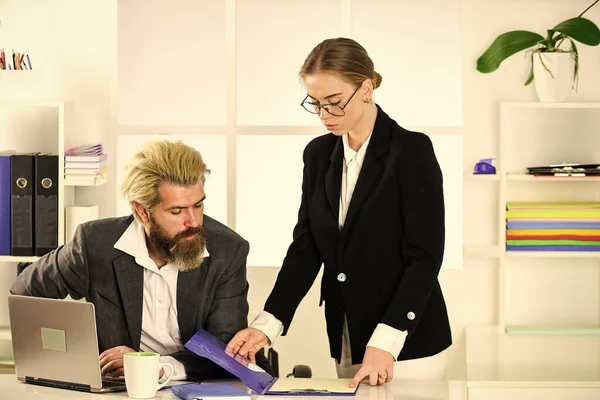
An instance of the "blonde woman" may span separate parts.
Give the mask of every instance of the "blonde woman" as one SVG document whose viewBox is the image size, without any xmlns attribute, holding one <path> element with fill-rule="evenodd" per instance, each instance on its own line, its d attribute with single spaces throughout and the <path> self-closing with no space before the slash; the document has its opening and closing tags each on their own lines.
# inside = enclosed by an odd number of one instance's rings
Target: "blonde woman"
<svg viewBox="0 0 600 400">
<path fill-rule="evenodd" d="M 265 308 L 249 328 L 238 333 L 228 344 L 229 352 L 252 357 L 261 348 L 287 332 L 297 307 L 312 285 L 322 265 L 324 270 L 321 286 L 321 304 L 325 303 L 325 313 L 331 356 L 335 359 L 338 378 L 354 378 L 350 386 L 355 386 L 364 378 L 368 378 L 371 385 L 383 384 L 393 379 L 444 379 L 446 368 L 446 350 L 451 344 L 451 334 L 446 307 L 437 276 L 442 262 L 445 238 L 442 176 L 430 139 L 424 134 L 403 129 L 374 102 L 374 93 L 383 79 L 374 69 L 373 62 L 363 47 L 350 38 L 327 39 L 314 48 L 303 64 L 300 74 L 308 92 L 301 104 L 305 110 L 316 115 L 330 133 L 313 139 L 305 148 L 301 205 L 291 244 Z"/>
</svg>

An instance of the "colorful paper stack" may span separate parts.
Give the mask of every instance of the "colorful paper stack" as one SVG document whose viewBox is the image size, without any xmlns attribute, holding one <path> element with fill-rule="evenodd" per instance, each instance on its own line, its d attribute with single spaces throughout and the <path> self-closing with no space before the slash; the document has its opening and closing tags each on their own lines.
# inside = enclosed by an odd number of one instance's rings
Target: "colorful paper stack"
<svg viewBox="0 0 600 400">
<path fill-rule="evenodd" d="M 506 251 L 600 251 L 600 202 L 509 202 L 506 206 L 506 219 L 507 223 L 506 238 Z"/>
<path fill-rule="evenodd" d="M 103 148 L 102 144 L 88 144 L 69 149 L 65 151 L 64 176 L 66 183 L 72 182 L 73 183 L 86 184 L 93 183 L 97 184 L 101 181 L 105 180 L 107 175 L 107 155 L 103 152 Z"/>
</svg>

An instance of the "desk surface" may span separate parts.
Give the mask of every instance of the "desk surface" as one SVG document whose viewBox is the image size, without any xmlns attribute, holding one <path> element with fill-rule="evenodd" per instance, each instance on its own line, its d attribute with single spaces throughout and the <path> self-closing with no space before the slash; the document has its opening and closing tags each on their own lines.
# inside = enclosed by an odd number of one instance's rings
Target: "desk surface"
<svg viewBox="0 0 600 400">
<path fill-rule="evenodd" d="M 387 385 L 378 387 L 371 387 L 367 384 L 361 384 L 355 397 L 277 396 L 263 396 L 253 395 L 251 399 L 277 399 L 304 400 L 327 399 L 384 400 L 449 400 L 449 394 L 448 383 L 444 381 L 393 381 Z M 81 399 L 97 400 L 106 399 L 119 399 L 128 398 L 126 391 L 108 394 L 94 394 L 61 389 L 57 389 L 27 384 L 18 381 L 14 375 L 0 375 L 0 398 L 25 400 L 32 399 L 38 400 Z M 157 392 L 156 399 L 167 399 L 174 400 L 179 398 L 172 394 L 170 390 Z M 245 388 L 239 381 L 229 382 L 240 387 Z"/>
</svg>

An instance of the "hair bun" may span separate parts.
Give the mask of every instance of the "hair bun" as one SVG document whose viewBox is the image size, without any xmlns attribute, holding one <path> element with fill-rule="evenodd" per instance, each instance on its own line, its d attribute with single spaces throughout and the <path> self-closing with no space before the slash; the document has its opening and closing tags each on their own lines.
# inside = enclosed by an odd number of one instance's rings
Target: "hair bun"
<svg viewBox="0 0 600 400">
<path fill-rule="evenodd" d="M 374 71 L 374 75 L 373 82 L 374 89 L 378 88 L 381 84 L 382 80 L 382 77 L 378 72 Z"/>
</svg>

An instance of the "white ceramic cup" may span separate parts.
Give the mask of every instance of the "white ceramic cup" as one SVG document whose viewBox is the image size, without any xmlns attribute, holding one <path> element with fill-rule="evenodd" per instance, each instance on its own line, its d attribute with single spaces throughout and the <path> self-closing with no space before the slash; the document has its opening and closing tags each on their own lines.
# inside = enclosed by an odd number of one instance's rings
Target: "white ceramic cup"
<svg viewBox="0 0 600 400">
<path fill-rule="evenodd" d="M 135 399 L 143 399 L 154 398 L 158 390 L 166 385 L 171 379 L 174 373 L 174 369 L 172 365 L 168 363 L 159 363 L 160 355 L 152 352 L 131 352 L 123 355 L 125 380 L 128 396 Z M 159 382 L 159 374 L 163 367 L 166 378 L 163 382 Z"/>
</svg>

